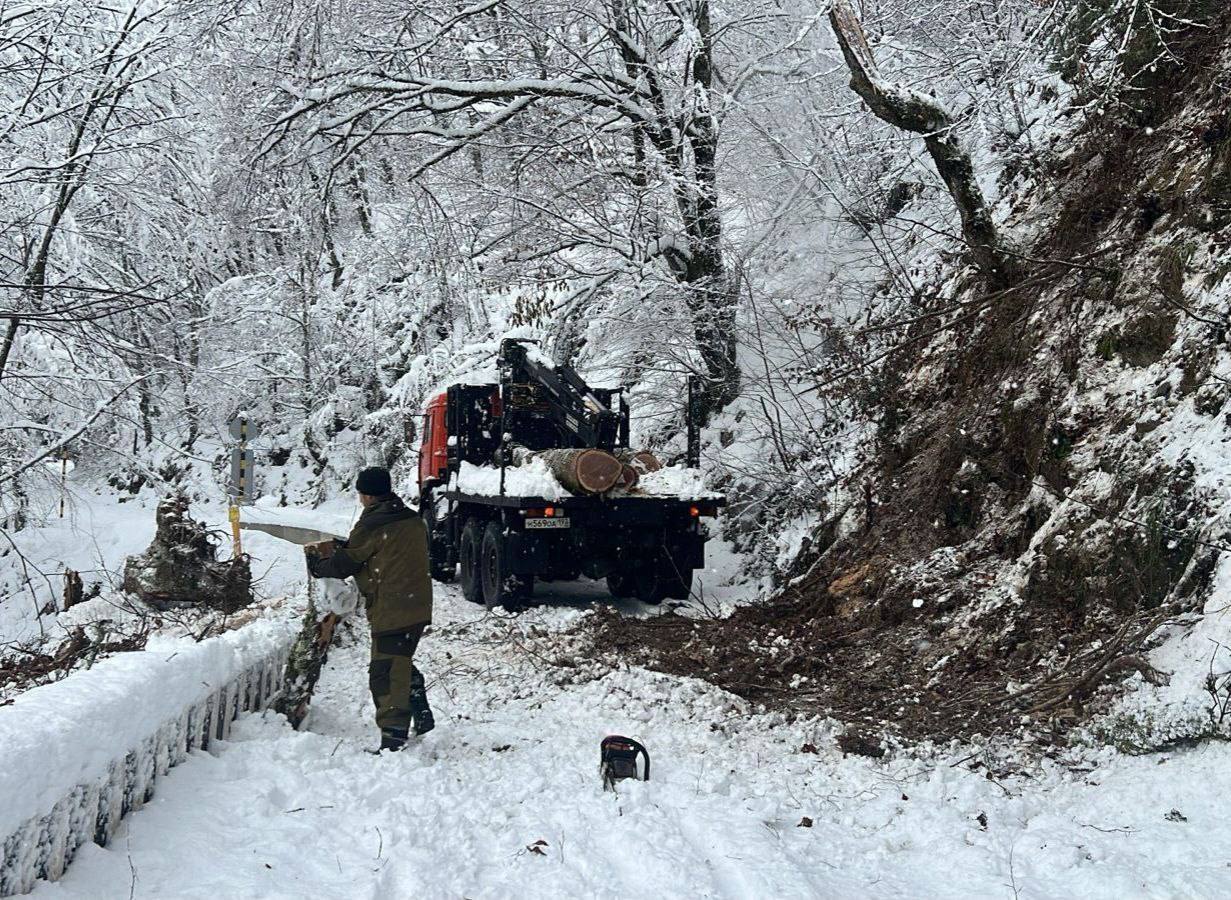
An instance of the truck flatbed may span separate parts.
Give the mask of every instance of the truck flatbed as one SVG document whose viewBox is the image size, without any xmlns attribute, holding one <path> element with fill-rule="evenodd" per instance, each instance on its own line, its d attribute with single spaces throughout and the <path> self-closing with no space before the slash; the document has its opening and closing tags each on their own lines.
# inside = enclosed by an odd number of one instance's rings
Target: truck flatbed
<svg viewBox="0 0 1231 900">
<path fill-rule="evenodd" d="M 623 510 L 640 507 L 660 509 L 682 505 L 695 505 L 716 508 L 721 508 L 727 504 L 724 496 L 716 494 L 685 498 L 662 495 L 638 494 L 627 494 L 619 496 L 570 496 L 553 499 L 538 496 L 477 494 L 455 490 L 445 490 L 438 496 L 454 501 L 509 508 L 526 509 L 550 506 L 570 508 L 575 507 L 606 507 Z"/>
</svg>

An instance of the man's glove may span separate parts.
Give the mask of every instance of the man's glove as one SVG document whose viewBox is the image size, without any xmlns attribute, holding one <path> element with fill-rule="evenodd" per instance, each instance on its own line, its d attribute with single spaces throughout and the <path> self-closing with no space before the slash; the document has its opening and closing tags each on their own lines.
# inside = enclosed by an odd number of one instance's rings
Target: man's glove
<svg viewBox="0 0 1231 900">
<path fill-rule="evenodd" d="M 309 574 L 314 577 L 321 577 L 319 570 L 321 563 L 332 556 L 339 542 L 332 540 L 304 545 L 306 562 Z"/>
</svg>

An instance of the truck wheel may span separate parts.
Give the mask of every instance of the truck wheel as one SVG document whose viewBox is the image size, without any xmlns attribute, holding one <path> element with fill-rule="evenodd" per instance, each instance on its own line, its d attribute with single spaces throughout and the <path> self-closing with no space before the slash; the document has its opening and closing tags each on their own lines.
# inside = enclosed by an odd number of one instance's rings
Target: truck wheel
<svg viewBox="0 0 1231 900">
<path fill-rule="evenodd" d="M 520 611 L 530 591 L 531 584 L 528 579 L 508 573 L 503 530 L 499 522 L 489 522 L 483 535 L 481 561 L 481 576 L 484 602 L 489 611 L 501 606 L 512 612 Z"/>
<path fill-rule="evenodd" d="M 638 600 L 647 604 L 654 605 L 660 604 L 666 595 L 666 584 L 661 566 L 657 565 L 652 561 L 646 561 L 633 571 L 630 578 L 634 594 Z"/>
<path fill-rule="evenodd" d="M 635 588 L 627 571 L 621 570 L 614 570 L 606 576 L 606 583 L 610 594 L 616 599 L 625 599 L 633 597 L 635 593 Z"/>
<path fill-rule="evenodd" d="M 663 563 L 663 576 L 665 596 L 674 599 L 685 600 L 691 595 L 693 578 L 693 568 L 677 568 L 674 563 L 668 560 Z"/>
<path fill-rule="evenodd" d="M 420 513 L 428 530 L 429 550 L 429 567 L 431 576 L 434 580 L 444 583 L 453 582 L 456 572 L 457 562 L 447 541 L 447 536 L 441 532 L 437 512 L 437 502 L 429 497 L 421 503 Z"/>
<path fill-rule="evenodd" d="M 475 519 L 469 518 L 461 533 L 459 552 L 461 589 L 466 600 L 476 603 L 484 603 L 480 563 L 481 546 L 483 535 L 482 525 Z"/>
</svg>

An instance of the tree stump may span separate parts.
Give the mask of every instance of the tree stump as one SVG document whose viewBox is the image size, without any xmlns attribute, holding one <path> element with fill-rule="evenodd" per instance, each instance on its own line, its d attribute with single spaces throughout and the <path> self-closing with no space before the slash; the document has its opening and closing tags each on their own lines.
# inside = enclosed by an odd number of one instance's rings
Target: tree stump
<svg viewBox="0 0 1231 900">
<path fill-rule="evenodd" d="M 160 611 L 175 607 L 203 606 L 229 614 L 253 602 L 251 567 L 246 555 L 227 560 L 217 560 L 217 539 L 203 524 L 190 518 L 188 501 L 181 493 L 163 499 L 156 508 L 156 536 L 145 552 L 126 559 L 122 588 Z"/>
<path fill-rule="evenodd" d="M 84 600 L 84 587 L 79 572 L 66 568 L 64 576 L 63 600 L 62 609 L 66 611 Z"/>
</svg>

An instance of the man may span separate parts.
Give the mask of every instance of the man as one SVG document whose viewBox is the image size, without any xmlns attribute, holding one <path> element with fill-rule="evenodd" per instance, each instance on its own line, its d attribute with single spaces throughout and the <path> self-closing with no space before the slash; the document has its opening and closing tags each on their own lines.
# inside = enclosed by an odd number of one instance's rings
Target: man
<svg viewBox="0 0 1231 900">
<path fill-rule="evenodd" d="M 307 547 L 309 573 L 318 578 L 354 578 L 364 600 L 373 637 L 369 679 L 382 738 L 381 750 L 399 751 L 406 743 L 411 725 L 420 736 L 435 727 L 427 700 L 423 676 L 412 663 L 413 654 L 426 627 L 431 622 L 432 588 L 429 574 L 427 533 L 424 521 L 393 492 L 387 468 L 366 468 L 359 473 L 356 485 L 363 511 L 346 541 L 329 541 Z"/>
</svg>

